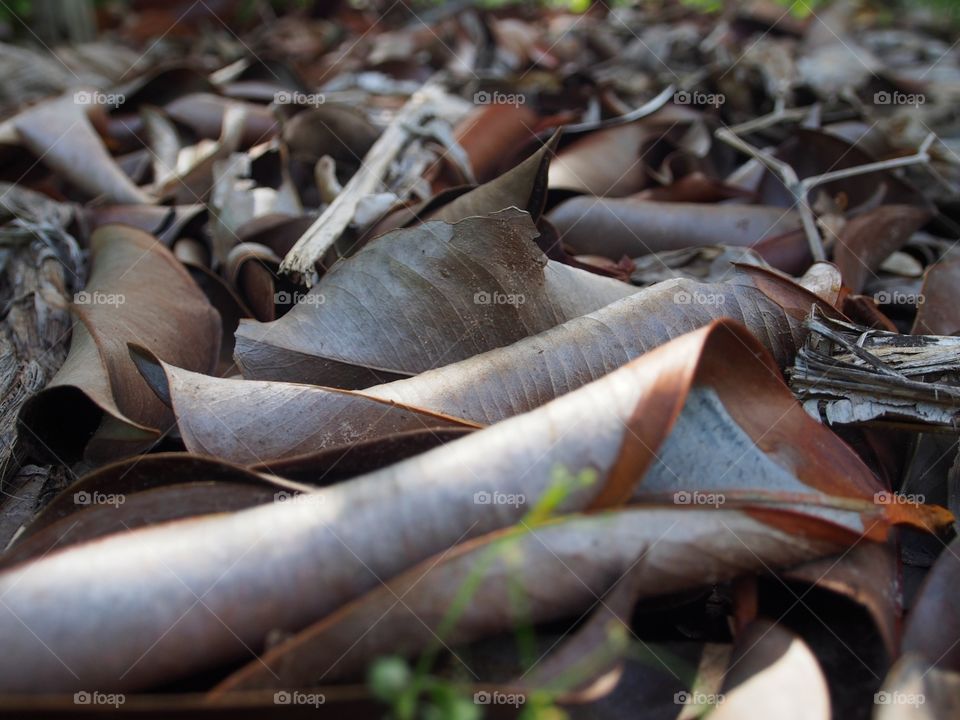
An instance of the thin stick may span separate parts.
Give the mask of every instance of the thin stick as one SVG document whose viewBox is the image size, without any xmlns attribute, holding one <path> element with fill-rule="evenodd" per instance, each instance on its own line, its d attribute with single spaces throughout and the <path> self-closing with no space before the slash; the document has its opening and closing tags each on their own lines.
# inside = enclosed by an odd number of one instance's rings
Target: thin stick
<svg viewBox="0 0 960 720">
<path fill-rule="evenodd" d="M 816 261 L 826 260 L 826 256 L 820 235 L 817 229 L 814 214 L 807 201 L 805 192 L 801 182 L 792 167 L 788 164 L 774 157 L 766 151 L 755 147 L 745 141 L 726 128 L 720 128 L 715 133 L 717 138 L 738 150 L 756 159 L 781 180 L 785 187 L 791 192 L 798 207 L 804 231 L 808 241 L 812 257 Z"/>
<path fill-rule="evenodd" d="M 776 109 L 771 113 L 742 123 L 729 128 L 731 132 L 737 135 L 746 135 L 778 124 L 782 122 L 795 122 L 803 120 L 809 113 L 809 108 L 795 108 L 789 109 L 782 107 L 782 103 L 778 101 Z"/>
<path fill-rule="evenodd" d="M 922 163 L 930 162 L 929 148 L 935 140 L 935 135 L 931 133 L 927 136 L 914 155 L 870 163 L 858 166 L 825 173 L 804 179 L 801 183 L 808 191 L 814 187 L 834 181 L 881 170 L 892 169 Z"/>
<path fill-rule="evenodd" d="M 813 188 L 834 181 L 878 171 L 928 163 L 930 159 L 928 150 L 936 138 L 932 133 L 923 141 L 915 154 L 910 156 L 875 162 L 816 175 L 800 180 L 790 165 L 776 158 L 768 152 L 755 147 L 745 141 L 728 128 L 720 128 L 715 133 L 717 138 L 738 150 L 754 158 L 777 176 L 793 196 L 798 207 L 804 231 L 814 260 L 819 261 L 826 259 L 821 236 L 817 228 L 814 214 L 808 203 L 808 195 Z"/>
</svg>

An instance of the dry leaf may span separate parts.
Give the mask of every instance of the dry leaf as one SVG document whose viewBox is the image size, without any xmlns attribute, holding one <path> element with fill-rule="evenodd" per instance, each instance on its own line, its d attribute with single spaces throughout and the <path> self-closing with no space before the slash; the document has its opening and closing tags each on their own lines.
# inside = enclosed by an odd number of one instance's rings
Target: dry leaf
<svg viewBox="0 0 960 720">
<path fill-rule="evenodd" d="M 70 354 L 53 380 L 22 408 L 20 419 L 26 438 L 41 453 L 68 460 L 84 455 L 101 461 L 143 450 L 173 426 L 173 415 L 143 380 L 129 356 L 127 343 L 138 343 L 185 368 L 208 373 L 215 368 L 220 338 L 220 318 L 181 264 L 157 239 L 131 227 L 112 225 L 99 228 L 92 236 L 93 270 L 85 290 L 75 295 L 73 309 L 79 320 L 74 326 Z"/>
<path fill-rule="evenodd" d="M 644 499 L 670 493 L 675 504 L 700 504 L 699 496 L 727 495 L 725 505 L 749 507 L 756 514 L 769 505 L 802 509 L 806 514 L 784 516 L 778 526 L 792 533 L 819 515 L 867 537 L 884 538 L 890 521 L 937 528 L 953 518 L 937 508 L 876 504 L 873 493 L 877 482 L 848 447 L 805 414 L 782 383 L 772 360 L 742 327 L 722 321 L 675 340 L 595 382 L 539 408 L 362 478 L 283 502 L 236 513 L 165 524 L 71 547 L 0 574 L 0 628 L 12 652 L 0 659 L 0 684 L 8 691 L 94 686 L 120 690 L 147 687 L 243 657 L 246 646 L 260 646 L 270 630 L 299 630 L 407 568 L 460 542 L 516 523 L 555 483 L 555 466 L 595 469 L 599 482 L 572 488 L 557 508 L 561 512 L 618 505 L 629 500 L 638 486 Z M 755 438 L 754 458 L 722 485 L 704 471 L 714 466 L 717 446 L 702 444 L 699 455 L 668 441 L 688 398 L 714 391 L 736 426 L 725 428 L 727 453 L 738 452 L 737 437 Z M 679 480 L 664 477 L 654 464 L 694 466 L 694 473 Z M 110 654 L 102 657 L 94 640 L 107 625 L 114 631 Z M 522 476 L 509 469 L 527 467 Z"/>
<path fill-rule="evenodd" d="M 286 380 L 347 388 L 359 388 L 411 375 L 510 343 L 599 308 L 634 291 L 631 286 L 546 260 L 532 241 L 537 234 L 527 214 L 511 208 L 488 217 L 469 218 L 452 225 L 437 221 L 386 234 L 334 267 L 286 315 L 270 324 L 242 321 L 237 332 L 236 358 L 246 378 Z"/>
</svg>

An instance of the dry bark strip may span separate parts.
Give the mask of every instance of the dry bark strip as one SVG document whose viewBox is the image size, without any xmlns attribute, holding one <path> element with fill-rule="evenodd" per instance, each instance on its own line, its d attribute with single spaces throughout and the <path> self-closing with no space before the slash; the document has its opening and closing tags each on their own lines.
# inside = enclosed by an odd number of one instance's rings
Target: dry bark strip
<svg viewBox="0 0 960 720">
<path fill-rule="evenodd" d="M 928 431 L 957 432 L 960 421 L 960 364 L 957 360 L 960 338 L 950 336 L 906 335 L 872 329 L 815 314 L 809 322 L 811 333 L 798 354 L 795 365 L 790 371 L 791 387 L 811 415 L 834 425 L 874 423 Z"/>
<path fill-rule="evenodd" d="M 10 214 L 18 218 L 0 230 L 0 483 L 5 483 L 17 470 L 24 458 L 27 447 L 17 436 L 16 418 L 24 403 L 43 388 L 56 373 L 66 358 L 70 340 L 71 316 L 65 305 L 65 298 L 72 295 L 72 289 L 80 285 L 84 274 L 83 263 L 75 240 L 62 229 L 70 218 L 62 215 L 66 206 L 61 206 L 33 193 L 4 185 L 0 190 L 3 216 Z"/>
</svg>

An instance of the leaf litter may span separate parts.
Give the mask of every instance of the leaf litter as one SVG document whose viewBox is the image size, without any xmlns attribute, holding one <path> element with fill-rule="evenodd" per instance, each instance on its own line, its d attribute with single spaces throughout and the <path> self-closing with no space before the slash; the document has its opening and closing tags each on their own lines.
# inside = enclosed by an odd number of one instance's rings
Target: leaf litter
<svg viewBox="0 0 960 720">
<path fill-rule="evenodd" d="M 0 561 L 0 707 L 21 717 L 72 717 L 93 705 L 121 714 L 431 718 L 881 718 L 952 717 L 960 672 L 956 593 L 960 371 L 956 353 L 960 165 L 955 117 L 958 21 L 952 3 L 821 2 L 419 3 L 75 3 L 62 24 L 44 3 L 22 3 L 2 14 L 0 121 L 0 315 L 2 538 Z"/>
</svg>

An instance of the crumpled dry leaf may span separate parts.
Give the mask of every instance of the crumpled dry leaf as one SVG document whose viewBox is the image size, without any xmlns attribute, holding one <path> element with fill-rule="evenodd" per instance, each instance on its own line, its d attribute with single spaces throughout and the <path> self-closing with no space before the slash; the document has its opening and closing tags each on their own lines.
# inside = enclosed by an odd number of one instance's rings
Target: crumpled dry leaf
<svg viewBox="0 0 960 720">
<path fill-rule="evenodd" d="M 717 717 L 824 716 L 945 718 L 958 715 L 952 560 L 936 535 L 960 508 L 958 314 L 955 250 L 960 224 L 960 85 L 951 14 L 904 3 L 879 11 L 875 3 L 708 2 L 446 3 L 262 3 L 268 12 L 247 13 L 249 0 L 136 0 L 128 4 L 17 2 L 0 55 L 0 178 L 16 184 L 0 189 L 0 258 L 50 248 L 76 278 L 1 292 L 0 365 L 14 395 L 0 399 L 2 479 L 0 581 L 0 693 L 6 714 L 27 717 L 94 713 L 68 691 L 126 690 L 120 714 L 359 717 L 450 718 L 568 714 L 573 718 L 692 720 L 704 713 L 695 694 L 726 694 Z M 65 299 L 84 286 L 92 230 L 125 234 L 113 224 L 133 225 L 166 245 L 85 290 L 115 298 L 70 312 Z M 38 402 L 45 433 L 85 457 L 39 458 L 41 440 L 17 425 L 20 406 L 58 371 L 71 341 L 34 334 L 80 316 L 65 379 Z M 471 692 L 521 692 L 526 708 L 470 704 Z M 275 687 L 323 694 L 324 709 L 282 703 Z M 457 220 L 477 230 L 458 245 L 434 234 Z M 263 379 L 243 379 L 233 358 L 240 317 L 240 349 Z M 306 290 L 338 263 L 332 299 Z M 781 382 L 786 367 L 806 402 L 800 405 Z M 899 656 L 904 619 L 912 652 Z M 51 51 L 19 49 L 39 38 Z M 899 659 L 874 701 L 880 676 Z"/>
<path fill-rule="evenodd" d="M 439 431 L 448 428 L 475 428 L 479 425 L 448 416 L 351 391 L 278 382 L 220 379 L 170 366 L 157 360 L 141 348 L 135 348 L 135 361 L 153 388 L 173 408 L 181 438 L 189 451 L 246 465 L 253 465 L 416 430 Z M 264 432 L 264 421 L 269 423 L 270 431 Z"/>
<path fill-rule="evenodd" d="M 808 310 L 818 299 L 791 283 L 763 270 L 735 269 L 736 282 L 704 284 L 687 281 L 669 281 L 644 290 L 598 310 L 502 348 L 498 348 L 406 379 L 369 387 L 357 394 L 486 424 L 530 410 L 596 379 L 685 332 L 725 316 L 744 323 L 783 366 L 788 365 L 802 340 L 801 329 Z M 166 366 L 175 413 L 185 442 L 190 450 L 243 463 L 257 462 L 249 448 L 257 448 L 263 461 L 279 458 L 293 449 L 320 451 L 332 437 L 319 432 L 316 425 L 330 412 L 337 418 L 347 395 L 294 384 L 224 380 L 201 376 Z M 391 424 L 371 431 L 371 436 L 396 432 L 399 428 Z M 302 404 L 311 410 L 290 411 L 288 403 Z M 272 429 L 301 425 L 281 435 Z M 431 427 L 430 414 L 420 414 L 420 421 Z M 316 421 L 303 424 L 302 417 L 318 414 Z M 286 399 L 276 404 L 263 396 Z M 272 430 L 265 436 L 263 422 Z"/>
<path fill-rule="evenodd" d="M 661 202 L 626 199 L 601 199 L 586 196 L 570 199 L 551 211 L 547 217 L 556 227 L 562 240 L 577 253 L 601 255 L 616 259 L 703 245 L 749 246 L 797 228 L 800 223 L 797 213 L 770 206 L 740 205 L 713 205 L 697 203 Z"/>
<path fill-rule="evenodd" d="M 78 102 L 77 95 L 86 92 L 79 89 L 76 94 L 71 92 L 53 100 L 40 103 L 12 119 L 13 126 L 24 146 L 60 175 L 94 198 L 101 198 L 109 202 L 133 204 L 150 203 L 153 199 L 135 185 L 122 171 L 107 151 L 88 118 L 88 105 Z"/>
<path fill-rule="evenodd" d="M 798 128 L 777 149 L 774 156 L 790 164 L 800 179 L 828 172 L 846 169 L 877 161 L 859 143 L 865 132 L 858 135 L 854 142 L 822 130 Z M 812 195 L 825 194 L 830 197 L 843 197 L 847 209 L 869 208 L 881 203 L 906 204 L 930 207 L 930 202 L 907 182 L 891 171 L 885 170 L 845 178 L 818 186 Z M 757 189 L 760 203 L 794 208 L 795 199 L 790 192 L 774 174 L 766 171 Z"/>
<path fill-rule="evenodd" d="M 227 121 L 225 115 L 235 109 L 241 109 L 241 117 L 238 144 L 243 147 L 249 147 L 269 140 L 278 130 L 278 123 L 269 110 L 259 105 L 221 97 L 210 93 L 191 93 L 179 97 L 166 104 L 163 109 L 170 118 L 191 128 L 199 138 L 213 140 L 220 137 L 222 128 Z"/>
<path fill-rule="evenodd" d="M 227 692 L 261 688 L 308 687 L 322 681 L 350 679 L 373 658 L 388 652 L 408 655 L 429 647 L 447 629 L 442 641 L 450 646 L 510 628 L 519 623 L 548 621 L 579 614 L 610 589 L 632 566 L 636 568 L 640 596 L 682 591 L 769 567 L 786 566 L 830 552 L 853 541 L 855 536 L 806 518 L 801 521 L 769 512 L 752 513 L 740 510 L 681 510 L 654 506 L 594 515 L 565 517 L 543 526 L 527 525 L 483 536 L 422 563 L 276 647 L 225 680 L 212 692 L 215 699 Z M 454 626 L 448 629 L 443 622 L 465 582 L 477 582 L 474 595 L 460 613 Z M 528 599 L 522 609 L 509 601 L 512 584 Z M 365 632 L 375 621 L 378 632 Z"/>
<path fill-rule="evenodd" d="M 271 324 L 242 321 L 237 332 L 236 358 L 246 378 L 284 380 L 348 388 L 359 388 L 429 370 L 510 343 L 606 305 L 635 291 L 634 287 L 545 259 L 531 240 L 537 235 L 528 215 L 514 208 L 486 217 L 469 218 L 453 225 L 436 221 L 385 235 L 334 267 L 290 312 Z"/>
<path fill-rule="evenodd" d="M 537 151 L 510 170 L 438 207 L 431 207 L 435 201 L 429 201 L 421 211 L 423 218 L 429 220 L 441 220 L 454 223 L 471 216 L 480 216 L 498 212 L 506 207 L 516 207 L 527 211 L 535 222 L 542 213 L 546 198 L 548 168 L 560 137 L 560 131 L 556 131 Z"/>
<path fill-rule="evenodd" d="M 645 502 L 672 495 L 675 503 L 720 492 L 728 507 L 746 507 L 757 518 L 770 506 L 803 510 L 778 521 L 779 527 L 793 533 L 816 517 L 830 519 L 831 534 L 845 530 L 882 540 L 891 521 L 931 528 L 941 526 L 953 517 L 937 508 L 875 504 L 876 480 L 848 447 L 804 413 L 779 378 L 773 361 L 740 325 L 722 321 L 678 339 L 591 384 L 539 408 L 362 478 L 300 496 L 301 500 L 147 528 L 75 546 L 0 574 L 0 628 L 11 652 L 0 658 L 0 688 L 21 692 L 90 686 L 119 689 L 144 688 L 243 656 L 246 646 L 260 646 L 269 631 L 301 629 L 395 574 L 461 541 L 511 525 L 525 516 L 524 502 L 537 500 L 556 484 L 554 466 L 595 469 L 600 482 L 572 487 L 556 508 L 561 512 L 614 506 L 629 501 L 637 489 Z M 727 455 L 743 452 L 744 436 L 753 456 L 739 471 L 718 478 L 704 472 L 718 461 L 717 445 L 700 444 L 701 454 L 669 442 L 674 425 L 690 427 L 704 417 L 724 434 Z M 721 426 L 696 398 L 713 393 L 734 423 Z M 110 655 L 102 657 L 95 641 L 105 623 L 114 631 Z M 659 466 L 693 467 L 683 478 L 665 476 Z M 514 502 L 487 503 L 494 493 Z M 697 402 L 684 414 L 690 396 Z M 527 467 L 522 476 L 509 469 Z M 219 617 L 231 618 L 230 629 Z"/>
<path fill-rule="evenodd" d="M 104 225 L 115 224 L 130 225 L 152 235 L 169 247 L 185 233 L 200 233 L 200 227 L 206 218 L 207 208 L 201 204 L 190 204 L 173 206 L 141 205 L 105 205 L 88 209 L 89 221 L 93 229 Z"/>
<path fill-rule="evenodd" d="M 960 307 L 953 297 L 960 278 L 960 258 L 949 257 L 928 267 L 925 273 L 920 293 L 923 302 L 919 303 L 914 324 L 911 330 L 911 334 L 954 335 L 960 333 Z"/>
<path fill-rule="evenodd" d="M 312 164 L 327 154 L 336 161 L 338 166 L 357 167 L 379 135 L 379 129 L 372 125 L 363 113 L 352 107 L 331 103 L 299 112 L 284 124 L 282 138 L 289 148 L 293 159 L 306 161 Z"/>
<path fill-rule="evenodd" d="M 85 290 L 75 296 L 73 310 L 77 316 L 69 356 L 53 380 L 24 406 L 19 417 L 25 438 L 38 452 L 69 460 L 85 454 L 89 459 L 101 461 L 144 449 L 173 425 L 173 413 L 151 392 L 128 355 L 127 343 L 138 343 L 182 366 L 202 373 L 215 369 L 220 337 L 220 318 L 184 268 L 161 243 L 151 236 L 129 227 L 115 225 L 100 227 L 92 234 L 93 270 Z"/>
<path fill-rule="evenodd" d="M 903 638 L 903 652 L 917 654 L 927 668 L 932 666 L 960 673 L 960 645 L 955 641 L 960 634 L 960 605 L 956 591 L 960 569 L 960 540 L 956 539 L 945 547 L 924 582 L 911 609 Z"/>
<path fill-rule="evenodd" d="M 415 207 L 401 207 L 390 212 L 366 233 L 366 237 L 374 237 L 399 227 L 411 227 L 428 220 L 441 220 L 452 223 L 474 216 L 488 215 L 509 207 L 516 207 L 527 211 L 535 222 L 539 221 L 545 205 L 547 190 L 547 172 L 552 155 L 560 138 L 558 130 L 536 151 L 508 171 L 476 187 L 456 187 L 443 190 Z"/>
<path fill-rule="evenodd" d="M 957 717 L 960 712 L 960 673 L 936 667 L 930 668 L 925 660 L 910 652 L 905 652 L 887 674 L 878 692 L 874 696 L 875 710 L 873 720 L 940 720 L 944 718 Z"/>
<path fill-rule="evenodd" d="M 159 453 L 111 463 L 78 479 L 50 501 L 0 557 L 0 567 L 8 568 L 66 546 L 148 525 L 204 514 L 235 511 L 273 501 L 279 491 L 292 495 L 303 490 L 303 486 L 207 458 L 181 453 Z"/>
<path fill-rule="evenodd" d="M 667 137 L 675 129 L 682 131 L 699 116 L 681 107 L 670 106 L 652 115 L 629 123 L 600 128 L 576 138 L 560 151 L 551 164 L 548 183 L 551 190 L 573 191 L 599 197 L 620 197 L 643 190 L 649 182 L 648 165 L 649 159 L 644 157 L 643 149 L 648 144 Z"/>
<path fill-rule="evenodd" d="M 829 720 L 831 716 L 831 704 L 826 678 L 813 652 L 800 637 L 778 625 L 768 621 L 755 621 L 738 635 L 731 662 L 723 687 L 722 700 L 710 716 L 722 720 L 733 720 L 758 714 L 789 720 Z"/>
<path fill-rule="evenodd" d="M 481 183 L 493 179 L 502 168 L 503 158 L 529 138 L 531 128 L 535 126 L 538 118 L 537 113 L 525 105 L 491 104 L 478 108 L 458 123 L 454 131 L 458 143 L 463 149 L 469 161 L 475 177 Z"/>
<path fill-rule="evenodd" d="M 915 231 L 919 230 L 931 217 L 931 213 L 925 208 L 907 205 L 883 205 L 847 222 L 837 238 L 834 253 L 834 261 L 840 269 L 845 283 L 852 293 L 859 293 L 863 288 L 869 276 L 875 272 L 889 255 L 904 245 Z"/>
<path fill-rule="evenodd" d="M 848 597 L 864 606 L 873 620 L 891 657 L 895 657 L 899 650 L 903 610 L 902 604 L 903 584 L 901 578 L 903 570 L 897 550 L 891 541 L 887 543 L 861 543 L 837 558 L 829 558 L 792 569 L 785 574 L 789 579 L 820 587 Z"/>
</svg>

